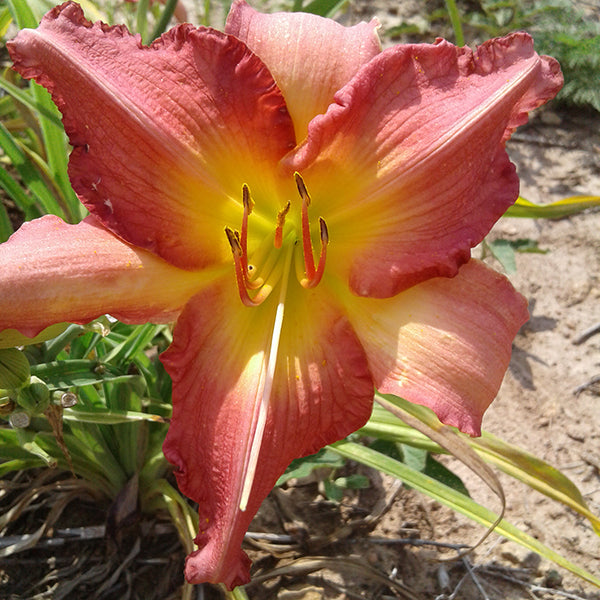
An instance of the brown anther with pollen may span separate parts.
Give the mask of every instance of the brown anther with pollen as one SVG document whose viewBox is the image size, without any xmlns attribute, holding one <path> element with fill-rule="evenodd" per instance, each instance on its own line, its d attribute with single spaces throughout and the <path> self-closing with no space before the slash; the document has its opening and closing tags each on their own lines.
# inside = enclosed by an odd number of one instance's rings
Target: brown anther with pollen
<svg viewBox="0 0 600 600">
<path fill-rule="evenodd" d="M 234 260 L 237 285 L 241 301 L 245 306 L 255 306 L 261 303 L 252 299 L 248 294 L 247 279 L 244 263 L 248 259 L 244 254 L 240 241 L 240 237 L 239 233 L 226 226 L 225 230 L 232 252 Z"/>
<path fill-rule="evenodd" d="M 225 227 L 225 232 L 232 250 L 234 257 L 241 258 L 243 253 L 241 248 L 239 236 L 239 232 L 235 231 L 228 227 Z"/>
<path fill-rule="evenodd" d="M 304 182 L 302 176 L 298 172 L 294 172 L 294 176 L 298 191 L 302 199 L 308 208 L 311 202 L 311 199 Z"/>
<path fill-rule="evenodd" d="M 283 240 L 283 227 L 285 223 L 285 219 L 290 209 L 291 205 L 290 201 L 288 201 L 285 207 L 279 211 L 277 215 L 276 226 L 274 241 L 274 247 L 278 249 L 281 248 Z"/>
<path fill-rule="evenodd" d="M 297 187 L 302 200 L 301 215 L 302 239 L 306 278 L 301 281 L 301 285 L 306 288 L 316 287 L 320 282 L 324 273 L 326 257 L 326 249 L 329 242 L 329 235 L 327 226 L 323 218 L 319 218 L 321 246 L 318 264 L 315 268 L 312 242 L 310 234 L 310 226 L 308 212 L 308 208 L 311 202 L 306 186 L 302 177 L 297 171 L 294 175 Z"/>
</svg>

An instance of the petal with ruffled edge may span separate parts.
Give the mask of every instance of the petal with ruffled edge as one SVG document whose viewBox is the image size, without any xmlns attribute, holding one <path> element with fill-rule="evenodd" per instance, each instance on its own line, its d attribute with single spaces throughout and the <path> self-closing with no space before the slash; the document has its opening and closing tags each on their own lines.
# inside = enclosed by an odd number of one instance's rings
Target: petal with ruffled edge
<svg viewBox="0 0 600 600">
<path fill-rule="evenodd" d="M 381 51 L 380 42 L 376 32 L 378 25 L 377 19 L 347 28 L 332 20 L 306 13 L 284 13 L 262 14 L 252 8 L 243 0 L 237 0 L 232 6 L 227 21 L 225 31 L 244 41 L 266 64 L 283 93 L 294 124 L 297 139 L 302 140 L 306 136 L 308 124 L 313 117 L 326 111 L 336 92 L 352 78 L 360 68 Z"/>
<path fill-rule="evenodd" d="M 311 121 L 307 142 L 284 160 L 286 169 L 300 171 L 312 195 L 314 209 L 321 212 L 330 229 L 332 242 L 328 257 L 328 267 L 347 277 L 355 294 L 386 298 L 432 276 L 453 276 L 491 227 L 518 195 L 518 177 L 504 149 L 504 142 L 515 127 L 526 122 L 528 112 L 555 95 L 563 81 L 557 61 L 535 54 L 530 36 L 520 33 L 484 43 L 476 53 L 441 40 L 435 45 L 409 45 L 392 47 L 369 62 L 337 96 L 326 114 Z"/>
<path fill-rule="evenodd" d="M 56 216 L 46 216 L 26 223 L 4 243 L 0 245 L 0 290 L 0 330 L 14 329 L 31 338 L 50 324 L 64 322 L 86 323 L 107 312 L 126 323 L 173 322 L 188 299 L 203 286 L 208 284 L 213 272 L 196 273 L 181 270 L 148 252 L 125 243 L 103 227 L 91 216 L 76 225 L 69 225 Z"/>
<path fill-rule="evenodd" d="M 273 219 L 279 207 L 273 165 L 296 144 L 292 125 L 282 95 L 263 63 L 239 40 L 214 30 L 183 25 L 174 28 L 147 48 L 122 26 L 111 27 L 86 21 L 78 4 L 67 3 L 48 12 L 37 30 L 22 30 L 15 39 L 7 44 L 16 68 L 24 77 L 33 78 L 49 89 L 63 116 L 64 125 L 74 149 L 69 168 L 71 183 L 86 205 L 106 226 L 131 243 L 155 252 L 179 267 L 198 268 L 230 259 L 230 250 L 223 231 L 224 225 L 237 226 L 241 217 L 241 191 L 243 183 L 272 207 Z"/>
<path fill-rule="evenodd" d="M 350 319 L 366 352 L 376 387 L 381 393 L 390 393 L 433 409 L 442 421 L 472 435 L 480 435 L 481 420 L 484 412 L 495 397 L 510 360 L 512 342 L 519 329 L 528 320 L 527 303 L 506 278 L 476 260 L 471 260 L 460 268 L 455 278 L 434 278 L 411 288 L 390 299 L 347 298 Z"/>
<path fill-rule="evenodd" d="M 176 325 L 173 344 L 161 357 L 173 381 L 173 417 L 163 449 L 167 458 L 179 468 L 176 474 L 181 491 L 199 504 L 200 530 L 196 539 L 199 549 L 187 558 L 186 577 L 190 582 L 224 582 L 230 588 L 249 581 L 249 560 L 240 547 L 248 526 L 261 503 L 292 459 L 314 452 L 325 444 L 338 440 L 364 424 L 372 411 L 373 386 L 363 350 L 345 316 L 323 289 L 306 292 L 294 281 L 295 293 L 288 293 L 273 384 L 254 481 L 245 512 L 240 507 L 256 412 L 263 393 L 276 306 L 275 293 L 257 308 L 242 308 L 232 277 L 198 294 L 186 307 Z"/>
</svg>

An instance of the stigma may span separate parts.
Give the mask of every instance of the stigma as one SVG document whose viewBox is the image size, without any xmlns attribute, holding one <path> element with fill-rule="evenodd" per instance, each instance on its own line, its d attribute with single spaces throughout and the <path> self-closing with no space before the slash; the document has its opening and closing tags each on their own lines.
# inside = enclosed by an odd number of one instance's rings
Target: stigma
<svg viewBox="0 0 600 600">
<path fill-rule="evenodd" d="M 255 250 L 250 257 L 248 251 L 248 236 L 249 218 L 255 206 L 248 185 L 242 185 L 242 204 L 243 210 L 241 227 L 238 231 L 226 226 L 225 233 L 233 255 L 237 285 L 242 303 L 250 307 L 259 305 L 266 300 L 285 273 L 289 273 L 289 262 L 294 256 L 296 276 L 301 286 L 308 289 L 316 287 L 321 281 L 325 270 L 329 234 L 325 219 L 318 217 L 320 248 L 318 257 L 315 262 L 309 214 L 311 199 L 302 176 L 296 171 L 294 178 L 299 196 L 299 227 L 289 223 L 288 215 L 297 202 L 293 204 L 288 200 L 275 217 L 274 229 Z"/>
</svg>

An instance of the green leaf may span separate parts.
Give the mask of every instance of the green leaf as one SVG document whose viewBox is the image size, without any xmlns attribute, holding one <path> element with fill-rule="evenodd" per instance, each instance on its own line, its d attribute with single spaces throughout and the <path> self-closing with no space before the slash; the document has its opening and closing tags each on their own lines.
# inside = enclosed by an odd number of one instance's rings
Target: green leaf
<svg viewBox="0 0 600 600">
<path fill-rule="evenodd" d="M 0 388 L 9 389 L 15 389 L 23 386 L 29 382 L 30 378 L 30 367 L 29 362 L 23 352 L 15 348 L 9 348 L 5 349 L 0 349 Z"/>
<path fill-rule="evenodd" d="M 8 0 L 9 7 L 16 23 L 19 29 L 30 28 L 36 28 L 39 22 L 39 18 L 33 12 L 27 0 Z"/>
<path fill-rule="evenodd" d="M 63 212 L 57 205 L 56 200 L 38 171 L 32 164 L 30 159 L 20 147 L 5 126 L 0 121 L 0 146 L 4 151 L 21 177 L 25 185 L 37 199 L 46 212 L 60 216 L 64 216 Z"/>
<path fill-rule="evenodd" d="M 325 449 L 321 449 L 318 453 L 302 458 L 296 459 L 291 463 L 282 476 L 281 475 L 276 484 L 278 487 L 292 478 L 301 478 L 309 476 L 314 469 L 326 467 L 333 468 L 341 468 L 345 462 L 335 453 Z"/>
<path fill-rule="evenodd" d="M 542 218 L 557 219 L 580 213 L 585 210 L 595 207 L 600 206 L 600 196 L 574 196 L 546 205 L 539 205 L 531 202 L 521 197 L 517 199 L 516 203 L 505 212 L 504 216 L 510 217 L 529 218 Z"/>
<path fill-rule="evenodd" d="M 461 479 L 444 465 L 435 459 L 428 453 L 427 454 L 426 464 L 423 473 L 451 488 L 465 495 L 470 496 L 469 492 Z"/>
<path fill-rule="evenodd" d="M 24 213 L 26 220 L 30 220 L 42 215 L 35 205 L 34 201 L 25 193 L 20 183 L 13 178 L 6 169 L 0 167 L 0 185 L 15 203 L 18 208 Z M 2 207 L 4 216 L 2 226 L 2 237 L 4 242 L 13 232 L 13 228 L 7 213 L 3 206 Z"/>
<path fill-rule="evenodd" d="M 486 243 L 493 256 L 500 262 L 506 273 L 511 274 L 516 272 L 516 266 L 515 251 L 510 241 L 505 239 L 498 239 Z"/>
<path fill-rule="evenodd" d="M 97 409 L 88 411 L 75 408 L 64 409 L 63 419 L 69 421 L 91 423 L 109 425 L 146 421 L 162 423 L 168 423 L 163 417 L 154 414 L 135 411 L 125 411 Z"/>
<path fill-rule="evenodd" d="M 67 139 L 62 124 L 57 124 L 56 120 L 59 116 L 59 112 L 46 89 L 35 83 L 31 83 L 32 92 L 37 104 L 44 109 L 39 115 L 39 122 L 42 133 L 50 177 L 52 181 L 61 194 L 60 202 L 56 202 L 65 213 L 66 220 L 72 223 L 78 223 L 87 212 L 75 194 L 71 186 L 67 171 L 68 161 Z M 47 113 L 55 114 L 55 118 L 46 118 Z"/>
<path fill-rule="evenodd" d="M 402 456 L 402 461 L 409 467 L 415 470 L 422 472 L 425 470 L 427 461 L 428 451 L 405 444 L 401 444 Z"/>
<path fill-rule="evenodd" d="M 396 477 L 441 503 L 485 526 L 489 527 L 498 520 L 498 515 L 478 504 L 468 497 L 424 474 L 413 470 L 402 463 L 359 444 L 344 440 L 327 446 L 345 458 L 351 459 Z M 600 588 L 600 579 L 569 561 L 534 538 L 526 534 L 504 519 L 498 522 L 495 532 L 552 561 Z"/>
<path fill-rule="evenodd" d="M 314 0 L 299 9 L 293 9 L 301 12 L 310 13 L 324 17 L 333 17 L 349 0 Z"/>
<path fill-rule="evenodd" d="M 154 30 L 151 35 L 150 40 L 151 41 L 159 37 L 165 32 L 168 25 L 172 17 L 176 7 L 178 0 L 166 0 L 165 6 L 157 22 Z"/>
<path fill-rule="evenodd" d="M 0 9 L 0 37 L 4 38 L 12 21 L 12 18 L 8 7 L 4 7 Z"/>
<path fill-rule="evenodd" d="M 138 375 L 129 375 L 112 365 L 90 360 L 79 359 L 75 360 L 56 361 L 32 366 L 31 373 L 46 382 L 51 390 L 67 389 L 71 387 L 80 387 L 110 381 L 114 383 L 136 379 Z"/>
<path fill-rule="evenodd" d="M 4 242 L 12 235 L 13 231 L 12 224 L 7 211 L 2 202 L 0 202 L 0 243 Z"/>
<path fill-rule="evenodd" d="M 23 89 L 18 87 L 4 78 L 0 78 L 0 88 L 4 89 L 9 94 L 19 102 L 28 107 L 30 110 L 35 111 L 42 115 L 55 124 L 57 127 L 62 128 L 62 125 L 60 117 L 54 108 L 50 110 L 47 109 L 45 103 L 41 103 L 31 95 L 31 88 Z"/>
<path fill-rule="evenodd" d="M 454 432 L 467 443 L 488 463 L 492 464 L 511 476 L 543 494 L 571 508 L 586 518 L 591 524 L 596 532 L 600 535 L 600 519 L 590 511 L 580 492 L 573 482 L 557 469 L 539 458 L 484 431 L 480 438 L 473 438 L 459 432 Z M 397 417 L 379 406 L 375 406 L 370 420 L 360 431 L 363 435 L 376 436 L 381 439 L 409 444 L 428 450 L 433 453 L 449 453 L 421 432 L 415 430 Z M 395 402 L 416 417 L 428 423 L 440 423 L 435 414 L 429 409 L 411 403 L 401 398 L 395 398 Z"/>
<path fill-rule="evenodd" d="M 323 490 L 327 499 L 338 503 L 342 501 L 344 494 L 344 489 L 331 480 L 323 480 Z"/>
<path fill-rule="evenodd" d="M 127 362 L 132 360 L 134 356 L 143 351 L 150 343 L 162 326 L 160 325 L 146 324 L 134 328 L 127 338 L 108 353 L 102 357 L 104 362 L 122 365 Z"/>
</svg>

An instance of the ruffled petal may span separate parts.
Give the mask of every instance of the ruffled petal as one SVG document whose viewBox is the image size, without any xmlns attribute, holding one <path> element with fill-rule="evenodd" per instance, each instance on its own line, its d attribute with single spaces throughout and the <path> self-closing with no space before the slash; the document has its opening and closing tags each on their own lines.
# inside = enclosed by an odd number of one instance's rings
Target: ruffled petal
<svg viewBox="0 0 600 600">
<path fill-rule="evenodd" d="M 246 467 L 249 463 L 258 407 L 269 378 L 266 374 L 274 328 L 276 301 L 273 294 L 260 307 L 248 308 L 242 306 L 232 277 L 198 294 L 186 307 L 176 325 L 173 344 L 161 357 L 173 381 L 173 417 L 163 449 L 168 459 L 178 467 L 176 474 L 181 491 L 199 504 L 200 530 L 196 539 L 199 549 L 189 556 L 186 563 L 186 578 L 191 582 L 223 582 L 230 588 L 249 581 L 249 560 L 240 547 L 248 526 L 261 503 L 292 459 L 314 452 L 323 445 L 343 437 L 364 424 L 372 410 L 373 386 L 363 350 L 345 316 L 323 290 L 305 291 L 292 281 L 295 292 L 288 294 L 271 393 L 267 395 L 265 426 L 253 484 L 245 512 L 240 510 Z"/>
<path fill-rule="evenodd" d="M 353 298 L 350 315 L 351 321 L 365 349 L 377 389 L 383 393 L 390 393 L 433 409 L 442 421 L 472 435 L 480 435 L 481 420 L 484 412 L 495 397 L 510 360 L 512 340 L 528 318 L 525 299 L 517 293 L 507 279 L 478 261 L 472 260 L 462 266 L 455 279 L 435 278 L 420 284 L 390 299 Z"/>
<path fill-rule="evenodd" d="M 305 138 L 310 120 L 316 115 L 324 112 L 333 100 L 334 94 L 354 76 L 360 68 L 380 52 L 381 48 L 377 33 L 378 23 L 375 18 L 368 24 L 363 22 L 353 27 L 345 27 L 332 20 L 305 13 L 285 13 L 263 14 L 256 11 L 243 0 L 237 0 L 232 6 L 227 21 L 225 31 L 244 41 L 266 64 L 283 93 L 295 127 L 296 137 L 299 141 Z"/>
<path fill-rule="evenodd" d="M 15 329 L 29 337 L 35 336 L 48 325 L 66 321 L 80 323 L 86 323 L 101 315 L 108 313 L 125 322 L 134 323 L 173 321 L 187 300 L 210 280 L 211 273 L 200 274 L 181 270 L 148 252 L 126 244 L 99 224 L 95 218 L 90 216 L 77 225 L 69 225 L 56 216 L 45 216 L 34 221 L 27 222 L 6 242 L 0 245 L 0 313 L 0 330 Z"/>
<path fill-rule="evenodd" d="M 554 96 L 563 82 L 557 61 L 535 54 L 530 36 L 519 33 L 483 44 L 475 53 L 440 40 L 436 45 L 412 45 L 391 47 L 367 64 L 347 86 L 340 91 L 326 114 L 311 121 L 307 142 L 284 160 L 286 169 L 301 172 L 313 198 L 314 210 L 320 210 L 329 227 L 332 240 L 328 265 L 348 278 L 355 294 L 386 298 L 432 276 L 454 276 L 459 266 L 470 258 L 470 248 L 477 244 L 518 195 L 518 177 L 504 150 L 504 142 L 516 126 L 525 123 L 528 112 Z"/>
<path fill-rule="evenodd" d="M 199 268 L 231 258 L 223 228 L 240 224 L 242 183 L 247 183 L 255 196 L 270 202 L 275 215 L 280 203 L 276 202 L 274 164 L 295 145 L 293 127 L 281 94 L 263 63 L 241 41 L 214 30 L 183 25 L 175 28 L 147 48 L 122 26 L 111 27 L 86 21 L 79 6 L 69 2 L 48 12 L 37 30 L 23 30 L 7 45 L 19 73 L 47 87 L 64 116 L 63 121 L 73 147 L 69 171 L 73 187 L 87 207 L 110 229 L 133 244 L 152 251 L 182 268 Z"/>
</svg>

